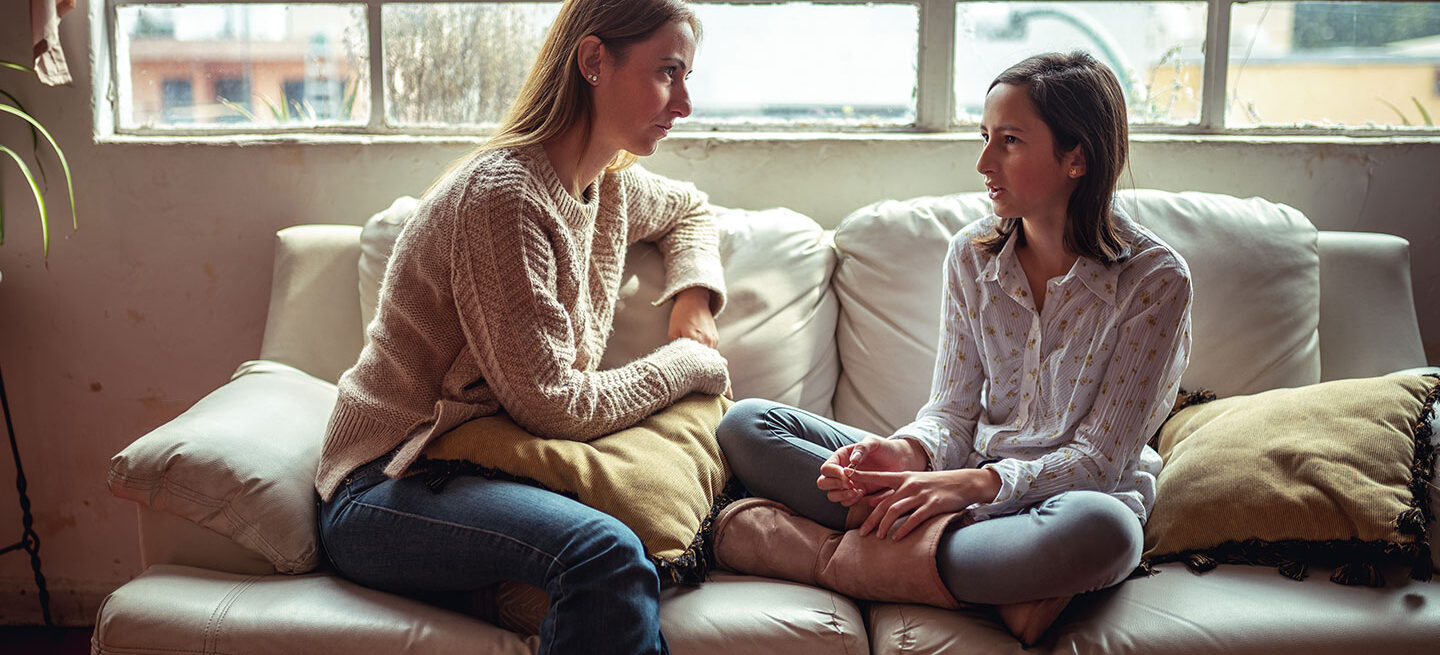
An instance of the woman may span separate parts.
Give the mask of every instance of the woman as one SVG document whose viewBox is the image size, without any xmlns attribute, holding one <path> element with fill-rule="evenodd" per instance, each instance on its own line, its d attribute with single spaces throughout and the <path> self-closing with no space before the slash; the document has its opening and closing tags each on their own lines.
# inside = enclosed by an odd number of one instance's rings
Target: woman
<svg viewBox="0 0 1440 655">
<path fill-rule="evenodd" d="M 413 595 L 476 590 L 511 579 L 544 589 L 551 605 L 540 631 L 540 653 L 666 653 L 658 621 L 659 580 L 634 533 L 614 518 L 562 496 L 532 486 L 474 476 L 455 479 L 434 493 L 413 470 L 420 453 L 433 438 L 470 419 L 502 412 L 540 437 L 589 440 L 630 426 L 691 392 L 728 393 L 727 363 L 718 353 L 714 316 L 725 303 L 716 232 L 702 194 L 627 165 L 654 151 L 675 120 L 691 113 L 686 81 L 701 26 L 680 0 L 571 0 L 564 4 L 510 114 L 489 143 L 439 181 L 406 224 L 395 246 L 382 285 L 378 311 L 357 364 L 343 375 L 316 477 L 322 542 L 334 569 L 352 581 L 388 591 Z M 669 344 L 617 370 L 596 370 L 612 324 L 625 246 L 639 240 L 655 240 L 666 257 L 667 285 L 661 301 L 673 300 Z"/>
<path fill-rule="evenodd" d="M 978 162 L 996 215 L 968 226 L 953 237 L 945 262 L 942 331 L 929 400 L 914 420 L 886 439 L 769 401 L 742 401 L 728 412 L 717 434 L 734 471 L 752 492 L 788 505 L 748 500 L 732 505 L 718 520 L 717 559 L 784 575 L 785 565 L 748 556 L 744 552 L 784 553 L 802 567 L 816 555 L 813 543 L 777 543 L 767 535 L 833 536 L 808 529 L 778 530 L 775 526 L 817 523 L 832 531 L 855 529 L 842 537 L 832 563 L 816 567 L 833 588 L 860 596 L 954 606 L 956 601 L 999 605 L 1002 617 L 1023 643 L 1034 643 L 1073 595 L 1120 583 L 1140 561 L 1143 522 L 1153 503 L 1159 456 L 1144 444 L 1166 416 L 1188 358 L 1191 292 L 1188 268 L 1177 253 L 1111 206 L 1128 143 L 1124 98 L 1114 74 L 1086 54 L 1032 56 L 1002 73 L 989 87 L 981 125 L 983 147 Z"/>
</svg>

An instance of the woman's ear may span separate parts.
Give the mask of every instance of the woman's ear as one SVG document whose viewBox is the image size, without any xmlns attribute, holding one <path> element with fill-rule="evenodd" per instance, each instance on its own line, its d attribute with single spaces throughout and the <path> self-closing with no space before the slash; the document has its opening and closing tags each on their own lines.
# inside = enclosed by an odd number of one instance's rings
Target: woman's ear
<svg viewBox="0 0 1440 655">
<path fill-rule="evenodd" d="M 1085 175 L 1086 171 L 1086 163 L 1083 148 L 1078 144 L 1063 156 L 1062 161 L 1065 165 L 1068 177 L 1072 179 L 1077 179 Z"/>
<path fill-rule="evenodd" d="M 604 45 L 600 38 L 594 35 L 585 36 L 577 47 L 577 65 L 583 78 L 593 86 L 600 82 L 601 65 L 604 55 Z"/>
</svg>

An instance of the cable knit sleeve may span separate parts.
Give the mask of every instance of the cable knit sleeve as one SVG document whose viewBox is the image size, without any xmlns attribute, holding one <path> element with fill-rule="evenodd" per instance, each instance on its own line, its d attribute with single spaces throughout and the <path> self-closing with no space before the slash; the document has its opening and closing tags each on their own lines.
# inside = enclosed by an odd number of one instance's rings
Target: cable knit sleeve
<svg viewBox="0 0 1440 655">
<path fill-rule="evenodd" d="M 628 204 L 628 226 L 627 243 L 654 241 L 665 259 L 666 275 L 664 292 L 652 304 L 659 305 L 670 300 L 677 293 L 687 288 L 699 286 L 713 291 L 711 312 L 717 316 L 724 308 L 726 296 L 722 265 L 718 245 L 718 232 L 713 221 L 714 212 L 705 195 L 690 184 L 673 181 L 649 172 L 638 166 L 633 166 L 621 173 Z"/>
<path fill-rule="evenodd" d="M 503 407 L 518 424 L 541 437 L 588 440 L 626 428 L 693 391 L 719 395 L 727 382 L 723 362 L 717 352 L 689 339 L 676 340 L 625 366 L 600 372 L 579 364 L 574 321 L 558 295 L 559 259 L 566 250 L 557 246 L 562 218 L 547 211 L 538 199 L 524 194 L 524 180 L 496 180 L 479 186 L 458 205 L 451 253 L 455 299 L 468 346 L 483 369 L 484 378 Z"/>
</svg>

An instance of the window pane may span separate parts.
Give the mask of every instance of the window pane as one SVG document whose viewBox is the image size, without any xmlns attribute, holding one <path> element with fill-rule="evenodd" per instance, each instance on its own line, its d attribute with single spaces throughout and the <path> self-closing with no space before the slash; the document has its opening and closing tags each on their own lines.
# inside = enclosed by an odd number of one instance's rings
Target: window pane
<svg viewBox="0 0 1440 655">
<path fill-rule="evenodd" d="M 987 88 L 997 74 L 1028 56 L 1047 52 L 1084 50 L 1114 70 L 1126 95 L 1132 124 L 1187 124 L 1197 122 L 1200 110 L 1202 51 L 1206 26 L 1205 2 L 962 2 L 957 5 L 956 84 L 957 120 L 970 125 L 979 121 Z"/>
<path fill-rule="evenodd" d="M 117 35 L 119 123 L 122 129 L 241 124 L 263 127 L 366 123 L 369 115 L 368 48 L 363 5 L 208 4 L 204 5 L 125 5 L 118 8 Z"/>
<path fill-rule="evenodd" d="M 1226 123 L 1231 127 L 1312 125 L 1342 127 L 1434 127 L 1440 118 L 1440 3 L 1344 2 L 1257 2 L 1234 5 L 1229 60 Z"/>
<path fill-rule="evenodd" d="M 498 123 L 513 102 L 561 5 L 554 3 L 443 3 L 439 4 L 395 4 L 382 7 L 387 120 L 391 125 L 412 126 L 474 125 Z"/>
<path fill-rule="evenodd" d="M 694 120 L 715 124 L 761 124 L 902 125 L 914 123 L 918 24 L 917 5 L 823 5 L 794 2 L 772 5 L 691 4 L 702 22 L 704 33 L 689 86 Z"/>
</svg>

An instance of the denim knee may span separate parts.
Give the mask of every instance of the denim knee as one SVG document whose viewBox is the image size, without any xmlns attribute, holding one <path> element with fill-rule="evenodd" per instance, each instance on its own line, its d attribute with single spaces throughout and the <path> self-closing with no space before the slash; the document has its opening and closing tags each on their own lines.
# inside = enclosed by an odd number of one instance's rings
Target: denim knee
<svg viewBox="0 0 1440 655">
<path fill-rule="evenodd" d="M 608 579 L 611 584 L 637 584 L 643 587 L 654 585 L 658 591 L 659 582 L 654 566 L 650 563 L 640 540 L 634 532 L 617 519 L 606 515 L 599 515 L 576 526 L 573 534 L 575 538 L 568 547 L 556 556 L 568 573 L 575 573 L 592 580 Z"/>
</svg>

